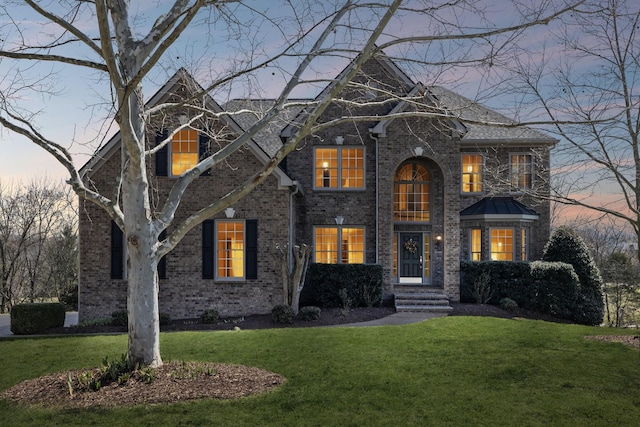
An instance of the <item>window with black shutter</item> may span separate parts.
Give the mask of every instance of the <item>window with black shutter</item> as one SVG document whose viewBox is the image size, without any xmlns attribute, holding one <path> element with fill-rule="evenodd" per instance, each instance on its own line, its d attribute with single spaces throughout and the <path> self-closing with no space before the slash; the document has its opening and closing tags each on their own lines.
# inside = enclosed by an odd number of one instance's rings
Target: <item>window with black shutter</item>
<svg viewBox="0 0 640 427">
<path fill-rule="evenodd" d="M 123 279 L 124 275 L 124 237 L 123 233 L 116 223 L 112 220 L 111 225 L 111 279 Z"/>
<path fill-rule="evenodd" d="M 159 260 L 157 269 L 158 271 L 158 278 L 161 279 L 167 279 L 166 257 L 166 255 Z M 166 237 L 166 231 L 162 231 L 159 237 L 159 241 L 163 241 Z"/>
<path fill-rule="evenodd" d="M 155 172 L 156 176 L 168 176 L 169 164 L 169 159 L 168 154 L 169 152 L 167 144 L 156 152 L 155 157 Z M 155 145 L 157 146 L 168 137 L 168 132 L 165 128 L 156 134 L 156 138 Z"/>
<path fill-rule="evenodd" d="M 203 223 L 202 249 L 203 267 L 203 278 L 225 280 L 248 279 L 252 280 L 257 279 L 257 260 L 258 256 L 257 243 L 257 220 L 208 220 Z"/>
</svg>

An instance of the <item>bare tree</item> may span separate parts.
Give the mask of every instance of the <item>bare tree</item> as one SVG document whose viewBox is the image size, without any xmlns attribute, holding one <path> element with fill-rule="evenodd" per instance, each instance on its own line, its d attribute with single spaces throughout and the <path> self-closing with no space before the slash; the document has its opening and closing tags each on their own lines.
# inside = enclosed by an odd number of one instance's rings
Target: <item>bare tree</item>
<svg viewBox="0 0 640 427">
<path fill-rule="evenodd" d="M 49 182 L 45 178 L 33 180 L 26 186 L 16 184 L 4 187 L 0 185 L 0 280 L 2 296 L 0 303 L 0 311 L 3 312 L 11 309 L 14 304 L 24 301 L 33 302 L 37 297 L 50 296 L 48 285 L 51 277 L 49 265 L 45 263 L 51 239 L 66 226 L 73 228 L 75 223 L 75 212 L 72 208 L 69 191 L 64 187 L 62 182 Z"/>
<path fill-rule="evenodd" d="M 554 123 L 548 130 L 556 133 L 562 140 L 555 155 L 556 163 L 553 173 L 552 198 L 559 203 L 585 208 L 597 217 L 606 214 L 624 222 L 632 229 L 640 243 L 640 110 L 640 5 L 636 2 L 620 0 L 586 1 L 576 12 L 563 16 L 559 30 L 549 36 L 547 52 L 526 62 L 521 55 L 514 63 L 517 81 L 525 85 L 515 89 L 522 90 L 520 100 L 532 102 L 542 122 Z"/>
<path fill-rule="evenodd" d="M 98 0 L 91 2 L 48 2 L 46 8 L 35 0 L 15 3 L 25 4 L 44 21 L 39 38 L 23 32 L 16 18 L 5 27 L 0 58 L 15 67 L 2 94 L 0 124 L 48 151 L 67 169 L 71 186 L 77 194 L 105 210 L 125 234 L 128 260 L 129 363 L 160 366 L 157 268 L 159 260 L 174 248 L 187 233 L 208 218 L 242 198 L 263 182 L 282 160 L 304 137 L 344 121 L 376 119 L 357 116 L 357 106 L 336 97 L 358 73 L 365 61 L 384 48 L 411 67 L 419 64 L 430 67 L 429 80 L 457 64 L 472 70 L 489 69 L 530 26 L 546 24 L 574 6 L 563 1 L 515 4 L 516 21 L 498 29 L 475 1 L 456 0 L 439 3 L 415 1 L 401 7 L 401 0 L 368 3 L 351 0 L 331 2 L 289 2 L 264 8 L 232 0 L 178 0 L 169 5 L 158 4 L 144 15 L 136 15 L 137 6 L 128 1 Z M 41 79 L 30 73 L 29 66 L 45 62 L 86 72 L 83 78 L 102 83 L 110 91 L 100 100 L 108 103 L 110 119 L 101 127 L 108 130 L 114 123 L 121 135 L 121 171 L 109 193 L 99 193 L 82 180 L 67 144 L 48 138 L 36 125 L 37 116 L 20 102 L 21 90 L 55 95 L 58 90 L 51 78 Z M 193 126 L 229 113 L 209 110 L 202 102 L 204 94 L 231 94 L 239 85 L 250 94 L 257 86 L 263 69 L 270 68 L 284 79 L 272 108 L 256 114 L 259 119 L 245 132 L 229 141 L 212 134 L 221 148 L 178 177 L 167 198 L 154 209 L 147 170 L 147 157 L 162 147 L 149 147 L 146 132 L 152 118 L 167 117 L 186 107 L 198 114 L 181 127 Z M 297 125 L 295 134 L 252 177 L 228 194 L 176 224 L 160 243 L 157 239 L 173 221 L 182 197 L 196 177 L 223 161 L 288 108 L 305 108 L 306 113 Z M 198 76 L 209 81 L 190 98 L 145 110 L 143 84 L 160 76 L 163 68 L 175 69 L 172 47 L 179 38 L 190 45 L 188 30 L 198 28 L 206 41 L 201 58 L 209 58 L 211 68 Z M 342 103 L 354 113 L 326 124 L 315 121 L 332 102 Z M 352 66 L 337 80 L 326 79 L 316 71 L 325 64 L 350 62 Z M 319 86 L 331 88 L 306 106 L 289 100 L 298 92 Z M 398 113 L 398 119 L 412 113 L 426 117 L 452 117 L 452 113 L 428 104 L 411 112 Z M 227 58 L 228 70 L 218 68 L 226 47 L 234 52 Z M 417 105 L 425 103 L 425 97 L 408 94 L 407 101 Z M 396 102 L 399 98 L 383 87 L 373 88 Z M 395 22 L 395 36 L 384 32 L 389 22 Z M 263 25 L 274 34 L 264 45 Z M 468 25 L 460 17 L 463 13 L 476 21 Z M 5 13 L 11 17 L 14 6 L 3 6 Z M 402 27 L 402 20 L 421 23 Z"/>
</svg>

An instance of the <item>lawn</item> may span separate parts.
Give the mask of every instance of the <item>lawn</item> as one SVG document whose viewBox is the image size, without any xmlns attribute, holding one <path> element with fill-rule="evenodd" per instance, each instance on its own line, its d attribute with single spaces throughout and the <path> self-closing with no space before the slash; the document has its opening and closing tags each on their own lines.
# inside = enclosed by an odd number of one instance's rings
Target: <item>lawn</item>
<svg viewBox="0 0 640 427">
<path fill-rule="evenodd" d="M 0 400 L 0 426 L 47 425 L 139 425 L 303 426 L 480 425 L 495 426 L 576 425 L 638 425 L 640 418 L 640 351 L 620 344 L 585 340 L 584 335 L 634 332 L 525 320 L 512 320 L 482 317 L 444 317 L 412 325 L 359 328 L 317 328 L 219 332 L 187 332 L 162 334 L 162 348 L 164 360 L 210 361 L 252 365 L 283 374 L 288 380 L 280 389 L 263 395 L 232 401 L 208 400 L 170 405 L 143 406 L 105 410 L 61 410 L 19 407 Z M 56 371 L 97 366 L 106 354 L 115 358 L 126 350 L 126 337 L 122 335 L 0 340 L 0 391 L 24 379 Z"/>
</svg>

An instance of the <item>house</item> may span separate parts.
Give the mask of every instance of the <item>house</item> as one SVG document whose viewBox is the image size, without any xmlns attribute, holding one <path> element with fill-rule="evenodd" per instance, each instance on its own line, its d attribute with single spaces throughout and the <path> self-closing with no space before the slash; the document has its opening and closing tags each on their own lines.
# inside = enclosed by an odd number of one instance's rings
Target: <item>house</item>
<svg viewBox="0 0 640 427">
<path fill-rule="evenodd" d="M 159 309 L 175 318 L 196 317 L 213 306 L 224 316 L 266 313 L 283 300 L 280 267 L 274 251 L 275 243 L 307 243 L 313 246 L 313 263 L 377 263 L 383 265 L 386 296 L 395 295 L 397 305 L 408 291 L 442 302 L 460 300 L 460 260 L 531 260 L 540 258 L 550 230 L 550 204 L 542 198 L 532 198 L 530 192 L 549 194 L 549 151 L 558 141 L 530 128 L 497 126 L 493 123 L 511 123 L 506 117 L 441 87 L 426 87 L 413 81 L 385 56 L 369 59 L 350 85 L 319 117 L 320 124 L 355 115 L 371 117 L 368 121 L 343 120 L 305 139 L 261 186 L 239 202 L 195 228 L 163 259 L 159 268 Z M 112 311 L 126 308 L 126 255 L 121 231 L 99 207 L 80 201 L 79 320 L 109 316 Z M 174 135 L 170 148 L 159 149 L 148 164 L 155 200 L 163 201 L 176 177 L 217 145 L 234 139 L 258 119 L 243 108 L 266 112 L 273 100 L 236 100 L 221 106 L 205 95 L 203 101 L 216 112 L 238 112 L 194 125 Z M 175 222 L 214 199 L 223 196 L 264 164 L 295 131 L 309 110 L 286 110 L 277 121 L 245 144 L 242 149 L 195 181 L 181 203 Z M 120 164 L 119 135 L 114 135 L 82 169 L 83 178 L 103 191 L 114 182 Z M 196 84 L 181 70 L 148 101 L 148 106 L 179 99 Z M 148 134 L 162 140 L 181 118 L 177 115 L 152 122 Z M 419 114 L 436 110 L 448 112 L 437 118 Z M 364 106 L 351 102 L 364 99 L 374 101 Z M 332 89 L 332 84 L 318 96 L 322 97 Z"/>
</svg>

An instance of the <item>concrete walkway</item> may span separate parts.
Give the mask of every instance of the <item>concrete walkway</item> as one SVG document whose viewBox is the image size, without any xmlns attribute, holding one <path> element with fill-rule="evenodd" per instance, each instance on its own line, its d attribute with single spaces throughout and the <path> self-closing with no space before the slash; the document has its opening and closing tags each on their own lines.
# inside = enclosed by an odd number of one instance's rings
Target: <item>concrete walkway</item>
<svg viewBox="0 0 640 427">
<path fill-rule="evenodd" d="M 10 329 L 10 314 L 0 314 L 0 337 L 12 337 L 13 335 Z M 65 317 L 65 321 L 64 326 L 66 327 L 78 324 L 78 312 L 67 312 Z"/>
<path fill-rule="evenodd" d="M 447 313 L 427 312 L 426 313 L 420 312 L 398 312 L 385 317 L 364 322 L 348 324 L 336 325 L 342 327 L 378 326 L 393 325 L 401 325 L 421 322 L 428 319 L 447 316 Z"/>
<path fill-rule="evenodd" d="M 431 313 L 409 312 L 395 313 L 385 317 L 365 322 L 337 325 L 337 327 L 352 327 L 373 326 L 396 325 L 401 325 L 415 323 L 433 318 L 446 316 L 446 313 Z M 0 314 L 0 337 L 12 337 L 13 335 L 10 330 L 10 315 L 6 314 Z M 78 324 L 78 312 L 67 312 L 65 319 L 65 327 Z"/>
</svg>

